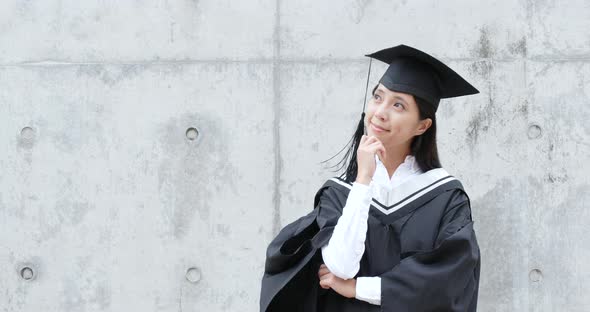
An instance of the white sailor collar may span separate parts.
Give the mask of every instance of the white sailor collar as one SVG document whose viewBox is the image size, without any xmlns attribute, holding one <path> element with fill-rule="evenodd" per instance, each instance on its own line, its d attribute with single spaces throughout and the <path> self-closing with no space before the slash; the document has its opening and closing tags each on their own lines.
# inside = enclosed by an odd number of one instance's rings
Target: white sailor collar
<svg viewBox="0 0 590 312">
<path fill-rule="evenodd" d="M 385 178 L 378 176 L 383 173 L 378 173 L 381 169 L 377 169 L 369 185 L 372 193 L 372 206 L 386 215 L 390 215 L 397 210 L 406 206 L 418 199 L 422 196 L 429 193 L 450 182 L 460 184 L 456 178 L 448 173 L 444 168 L 436 168 L 423 172 L 415 172 L 407 177 L 407 179 L 391 189 L 381 186 L 390 180 L 385 172 Z M 349 189 L 352 188 L 353 182 L 348 182 L 340 178 L 331 178 L 330 180 Z M 385 168 L 381 170 L 387 172 Z"/>
<path fill-rule="evenodd" d="M 376 153 L 375 157 L 376 163 L 376 169 L 373 177 L 373 181 L 378 185 L 385 188 L 390 190 L 400 185 L 413 175 L 417 175 L 423 173 L 419 166 L 414 156 L 410 154 L 405 157 L 404 161 L 400 164 L 391 177 L 389 175 L 387 169 Z"/>
</svg>

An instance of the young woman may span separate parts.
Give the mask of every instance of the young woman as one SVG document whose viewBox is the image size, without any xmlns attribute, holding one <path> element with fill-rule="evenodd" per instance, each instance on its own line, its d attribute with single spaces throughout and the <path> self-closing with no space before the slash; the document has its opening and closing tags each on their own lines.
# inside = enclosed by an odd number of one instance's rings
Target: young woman
<svg viewBox="0 0 590 312">
<path fill-rule="evenodd" d="M 341 176 L 330 179 L 316 192 L 313 211 L 283 228 L 267 249 L 265 271 L 262 281 L 260 311 L 476 311 L 479 283 L 480 253 L 474 230 L 469 199 L 460 182 L 441 167 L 436 146 L 436 112 L 440 99 L 478 93 L 476 89 L 446 65 L 424 52 L 401 44 L 366 56 L 389 63 L 388 69 L 373 90 L 368 106 L 361 119 L 344 160 L 349 160 L 345 171 Z"/>
</svg>

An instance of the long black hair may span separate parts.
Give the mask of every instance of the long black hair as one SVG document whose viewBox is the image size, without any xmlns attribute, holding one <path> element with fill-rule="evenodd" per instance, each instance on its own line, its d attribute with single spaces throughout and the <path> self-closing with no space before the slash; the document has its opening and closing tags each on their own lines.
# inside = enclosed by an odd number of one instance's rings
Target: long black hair
<svg viewBox="0 0 590 312">
<path fill-rule="evenodd" d="M 438 155 L 436 140 L 436 124 L 435 107 L 420 97 L 414 96 L 416 102 L 418 107 L 421 120 L 428 118 L 432 120 L 431 126 L 422 134 L 414 137 L 410 146 L 411 153 L 415 158 L 418 165 L 423 172 L 433 169 L 442 167 Z M 337 154 L 321 163 L 326 163 L 338 155 L 343 151 L 346 150 L 345 154 L 339 162 L 329 168 L 338 167 L 333 171 L 336 172 L 346 168 L 339 177 L 344 180 L 351 183 L 355 181 L 358 170 L 357 166 L 357 151 L 362 137 L 364 133 L 364 122 L 365 112 L 362 112 L 361 117 L 357 126 L 355 132 L 344 148 L 340 150 Z M 373 88 L 372 95 L 374 95 L 378 85 Z"/>
</svg>

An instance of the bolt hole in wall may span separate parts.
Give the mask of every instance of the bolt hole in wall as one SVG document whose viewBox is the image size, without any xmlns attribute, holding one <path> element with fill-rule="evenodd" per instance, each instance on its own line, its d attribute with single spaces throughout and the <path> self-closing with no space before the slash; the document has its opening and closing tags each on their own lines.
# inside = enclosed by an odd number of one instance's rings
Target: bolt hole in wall
<svg viewBox="0 0 590 312">
<path fill-rule="evenodd" d="M 36 275 L 34 270 L 32 269 L 31 265 L 24 265 L 18 270 L 19 272 L 20 277 L 25 280 L 28 281 L 35 279 Z"/>
<path fill-rule="evenodd" d="M 197 283 L 200 281 L 201 277 L 201 273 L 200 269 L 195 267 L 190 267 L 192 268 L 187 269 L 186 275 L 186 279 L 190 282 L 193 283 Z"/>
<path fill-rule="evenodd" d="M 21 131 L 21 137 L 25 140 L 32 140 L 34 137 L 35 132 L 34 131 L 31 127 L 24 127 Z"/>
<path fill-rule="evenodd" d="M 542 271 L 539 269 L 534 269 L 530 271 L 529 276 L 530 281 L 535 282 L 539 282 L 542 280 L 543 274 L 542 276 Z"/>
<path fill-rule="evenodd" d="M 528 135 L 529 139 L 535 139 L 539 138 L 542 134 L 542 131 L 540 126 L 536 124 L 533 124 L 529 126 L 528 131 Z"/>
<path fill-rule="evenodd" d="M 27 126 L 23 128 L 22 128 L 18 137 L 18 141 L 19 147 L 21 147 L 27 149 L 31 149 L 33 146 L 35 142 L 36 132 L 32 127 Z"/>
<path fill-rule="evenodd" d="M 193 127 L 191 127 L 186 130 L 186 135 L 187 139 L 191 140 L 192 141 L 196 140 L 199 138 L 200 132 L 197 128 Z"/>
</svg>

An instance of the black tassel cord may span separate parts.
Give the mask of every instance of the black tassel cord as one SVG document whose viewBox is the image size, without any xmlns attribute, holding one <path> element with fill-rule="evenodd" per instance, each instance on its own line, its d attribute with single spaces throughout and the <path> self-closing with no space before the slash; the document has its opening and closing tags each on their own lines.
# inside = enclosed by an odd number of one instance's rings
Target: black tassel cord
<svg viewBox="0 0 590 312">
<path fill-rule="evenodd" d="M 342 178 L 349 182 L 353 181 L 350 179 L 355 179 L 358 171 L 356 157 L 357 152 L 362 136 L 366 134 L 366 128 L 364 123 L 366 102 L 372 62 L 372 58 L 370 58 L 369 69 L 368 71 L 365 89 L 365 94 L 363 102 L 363 110 L 355 132 L 351 139 L 347 143 L 337 154 L 322 163 L 329 161 L 341 153 L 348 145 L 348 149 L 342 159 L 335 165 L 330 168 L 339 167 L 334 171 L 339 171 L 348 163 L 346 171 L 341 174 L 340 178 Z"/>
</svg>

